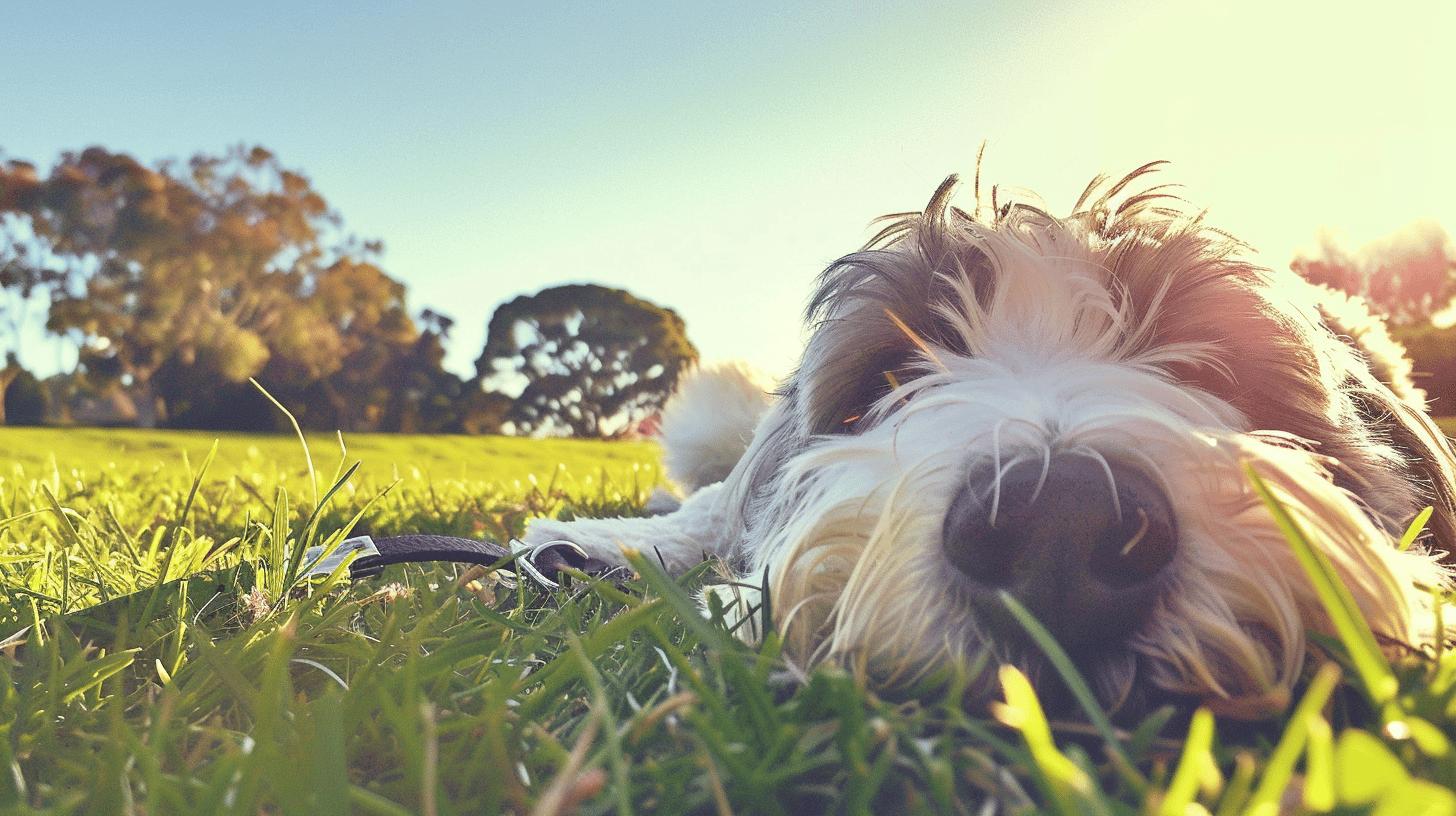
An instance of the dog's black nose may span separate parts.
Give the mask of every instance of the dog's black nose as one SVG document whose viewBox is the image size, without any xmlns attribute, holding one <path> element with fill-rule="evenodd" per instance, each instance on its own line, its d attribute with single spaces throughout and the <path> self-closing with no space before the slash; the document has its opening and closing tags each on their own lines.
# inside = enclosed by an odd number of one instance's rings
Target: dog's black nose
<svg viewBox="0 0 1456 816">
<path fill-rule="evenodd" d="M 993 469 L 977 470 L 953 500 L 943 526 L 943 548 L 946 558 L 969 579 L 979 609 L 996 628 L 1009 627 L 1008 634 L 1020 634 L 1021 627 L 1006 617 L 995 593 L 1002 589 L 1012 594 L 1052 631 L 1064 649 L 1081 650 L 1120 638 L 1134 629 L 1156 602 L 1163 573 L 1174 557 L 1178 535 L 1170 503 L 1156 483 L 1138 468 L 1085 456 L 1061 453 L 1045 465 L 1041 460 L 1014 464 L 1002 476 L 996 489 Z"/>
</svg>

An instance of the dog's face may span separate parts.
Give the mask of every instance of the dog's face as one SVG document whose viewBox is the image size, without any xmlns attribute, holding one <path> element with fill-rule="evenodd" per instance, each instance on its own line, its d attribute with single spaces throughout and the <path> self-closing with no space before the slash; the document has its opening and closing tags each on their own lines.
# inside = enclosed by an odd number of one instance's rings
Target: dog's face
<svg viewBox="0 0 1456 816">
<path fill-rule="evenodd" d="M 1245 467 L 1258 472 L 1346 582 L 1374 630 L 1390 643 L 1420 644 L 1434 624 L 1427 589 L 1446 580 L 1436 560 L 1419 547 L 1402 553 L 1393 542 L 1422 505 L 1437 504 L 1437 535 L 1450 530 L 1451 467 L 1444 440 L 1416 406 L 1382 327 L 1357 305 L 1239 259 L 1242 247 L 1152 195 L 1118 198 L 1130 177 L 1100 196 L 1094 186 L 1072 216 L 1058 220 L 1031 206 L 1007 206 L 981 220 L 948 205 L 949 181 L 921 214 L 901 218 L 865 249 L 828 268 L 809 311 L 815 332 L 778 408 L 749 455 L 743 492 L 750 554 L 768 572 L 777 626 L 800 664 L 840 661 L 890 683 L 907 682 L 951 660 L 974 665 L 980 655 L 1020 663 L 1036 678 L 1042 663 L 1001 599 L 1008 593 L 1051 629 L 1109 705 L 1187 695 L 1217 703 L 1225 713 L 1255 715 L 1282 705 L 1304 662 L 1307 630 L 1331 631 L 1326 615 L 1279 528 L 1252 488 Z"/>
</svg>

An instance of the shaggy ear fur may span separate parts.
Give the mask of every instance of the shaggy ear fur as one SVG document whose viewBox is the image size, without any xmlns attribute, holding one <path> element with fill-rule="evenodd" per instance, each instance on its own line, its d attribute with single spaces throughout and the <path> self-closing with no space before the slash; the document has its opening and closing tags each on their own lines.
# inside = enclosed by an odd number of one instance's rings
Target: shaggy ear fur
<svg viewBox="0 0 1456 816">
<path fill-rule="evenodd" d="M 1451 564 L 1456 550 L 1456 470 L 1453 466 L 1453 451 L 1450 441 L 1423 410 L 1395 397 L 1388 389 L 1381 388 L 1371 395 L 1386 418 L 1391 444 L 1404 454 L 1425 493 L 1424 501 L 1435 509 L 1427 527 L 1429 548 L 1440 553 L 1441 561 Z"/>
<path fill-rule="evenodd" d="M 1426 394 L 1414 386 L 1411 376 L 1411 364 L 1402 346 L 1391 336 L 1382 318 L 1372 313 L 1364 301 L 1320 286 L 1320 314 L 1333 332 L 1355 350 L 1365 364 L 1363 369 L 1349 372 L 1348 392 L 1356 407 L 1360 420 L 1372 429 L 1377 439 L 1393 448 L 1403 466 L 1405 479 L 1421 489 L 1407 518 L 1392 520 L 1404 525 L 1425 505 L 1435 510 L 1426 528 L 1425 544 L 1448 564 L 1456 564 L 1456 473 L 1456 455 L 1450 441 L 1426 413 Z"/>
</svg>

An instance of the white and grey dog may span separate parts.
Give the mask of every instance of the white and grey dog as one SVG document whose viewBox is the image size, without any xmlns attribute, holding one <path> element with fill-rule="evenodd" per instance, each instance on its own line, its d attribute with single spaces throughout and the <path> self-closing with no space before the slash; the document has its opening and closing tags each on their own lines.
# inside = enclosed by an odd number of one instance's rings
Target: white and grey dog
<svg viewBox="0 0 1456 816">
<path fill-rule="evenodd" d="M 1282 708 L 1305 663 L 1309 631 L 1332 634 L 1332 625 L 1284 537 L 1246 477 L 1246 465 L 1259 473 L 1344 580 L 1379 639 L 1393 651 L 1423 647 L 1439 637 L 1431 592 L 1451 584 L 1439 550 L 1456 542 L 1452 449 L 1428 416 L 1400 349 L 1363 304 L 1244 260 L 1245 247 L 1186 211 L 1160 187 L 1128 192 L 1155 164 L 1112 184 L 1099 177 L 1064 219 L 1022 202 L 964 211 L 950 204 L 954 176 L 939 187 L 923 212 L 897 215 L 865 248 L 833 263 L 821 276 L 807 311 L 813 333 L 798 368 L 772 399 L 734 370 L 703 373 L 670 404 L 662 423 L 668 469 L 691 494 L 675 513 L 649 518 L 534 522 L 526 543 L 570 540 L 604 561 L 622 563 L 622 547 L 636 548 L 678 572 L 714 555 L 735 571 L 737 582 L 711 590 L 750 633 L 762 585 L 770 591 L 773 622 L 795 667 L 836 661 L 886 685 L 908 682 L 952 660 L 975 666 L 987 656 L 1046 674 L 999 597 L 1007 591 L 1043 621 L 1077 660 L 1106 705 L 1133 710 L 1164 699 L 1194 698 L 1229 716 L 1261 717 Z M 1436 509 L 1424 540 L 1402 552 L 1396 540 L 1427 504 Z"/>
</svg>

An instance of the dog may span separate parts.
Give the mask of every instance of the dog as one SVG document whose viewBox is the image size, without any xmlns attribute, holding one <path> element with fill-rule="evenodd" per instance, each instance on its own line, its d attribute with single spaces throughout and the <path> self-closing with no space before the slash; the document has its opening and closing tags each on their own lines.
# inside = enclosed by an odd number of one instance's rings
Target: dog
<svg viewBox="0 0 1456 816">
<path fill-rule="evenodd" d="M 1452 586 L 1443 551 L 1456 539 L 1456 484 L 1451 446 L 1428 416 L 1402 350 L 1363 302 L 1247 260 L 1251 251 L 1152 180 L 1158 161 L 1115 181 L 1097 177 L 1063 218 L 1030 201 L 981 202 L 979 178 L 972 212 L 951 204 L 955 175 L 943 182 L 922 212 L 889 216 L 865 248 L 836 260 L 820 275 L 806 312 L 811 334 L 799 365 L 771 398 L 741 370 L 703 371 L 666 407 L 661 425 L 667 468 L 689 494 L 678 509 L 661 517 L 532 522 L 523 540 L 529 546 L 569 540 L 597 559 L 620 565 L 630 547 L 679 574 L 709 556 L 723 560 L 734 580 L 705 590 L 704 608 L 721 608 L 749 641 L 756 638 L 764 591 L 791 667 L 839 664 L 886 688 L 913 684 L 948 666 L 1020 665 L 1040 688 L 1056 681 L 1003 599 L 1009 594 L 1052 632 L 1109 711 L 1134 713 L 1169 700 L 1194 700 L 1234 719 L 1268 717 L 1286 707 L 1311 649 L 1309 632 L 1333 636 L 1333 625 L 1284 534 L 1247 476 L 1252 468 L 1343 580 L 1384 649 L 1420 649 L 1440 638 L 1432 593 Z M 1427 505 L 1434 510 L 1422 539 L 1404 550 L 1397 543 L 1411 520 Z M 980 671 L 969 693 L 991 699 L 995 671 Z"/>
</svg>

